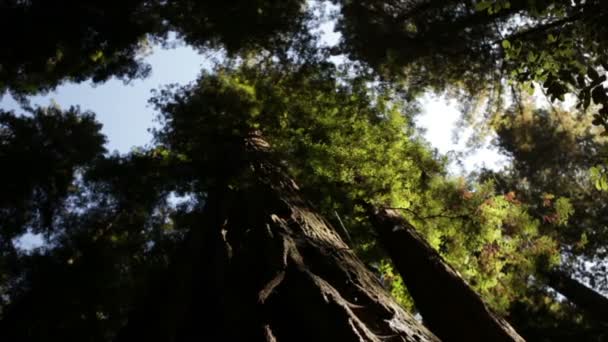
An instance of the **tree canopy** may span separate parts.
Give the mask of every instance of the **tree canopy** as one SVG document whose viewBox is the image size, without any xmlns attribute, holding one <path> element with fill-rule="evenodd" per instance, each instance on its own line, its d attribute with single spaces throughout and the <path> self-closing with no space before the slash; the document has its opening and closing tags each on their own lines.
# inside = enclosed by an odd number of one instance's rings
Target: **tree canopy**
<svg viewBox="0 0 608 342">
<path fill-rule="evenodd" d="M 133 0 L 117 3 L 102 1 L 29 1 L 7 0 L 0 4 L 1 31 L 6 32 L 5 47 L 0 57 L 0 92 L 9 91 L 18 96 L 28 95 L 51 90 L 64 81 L 81 82 L 90 78 L 94 82 L 103 82 L 114 76 L 126 81 L 145 76 L 151 71 L 142 59 L 153 42 L 164 41 L 167 37 L 168 32 L 176 32 L 179 37 L 198 48 L 213 47 L 225 47 L 229 53 L 243 52 L 256 48 L 277 46 L 282 40 L 281 35 L 290 34 L 300 28 L 305 14 L 303 1 L 257 1 L 223 2 Z"/>
<path fill-rule="evenodd" d="M 602 341 L 608 337 L 606 264 L 608 232 L 605 216 L 607 102 L 605 1 L 451 1 L 336 0 L 335 23 L 341 39 L 337 47 L 326 48 L 316 30 L 327 14 L 321 2 L 287 1 L 58 1 L 6 1 L 0 2 L 0 27 L 7 38 L 0 56 L 0 90 L 22 99 L 23 113 L 0 110 L 0 173 L 5 181 L 0 186 L 0 338 L 19 341 L 63 340 L 117 341 L 139 339 L 170 341 L 197 338 L 279 341 L 303 339 L 359 341 L 428 341 L 499 336 L 507 341 Z M 152 43 L 164 44 L 171 34 L 200 50 L 223 49 L 225 58 L 190 85 L 161 87 L 150 100 L 159 118 L 152 145 L 124 154 L 108 153 L 96 114 L 71 106 L 27 107 L 28 96 L 52 90 L 64 82 L 103 82 L 114 76 L 128 81 L 150 73 L 142 59 Z M 494 145 L 511 160 L 508 168 L 456 176 L 449 171 L 450 159 L 434 150 L 415 123 L 420 111 L 419 95 L 427 91 L 445 92 L 471 105 L 473 99 L 485 107 L 484 123 L 494 137 Z M 479 308 L 479 334 L 457 335 L 447 321 L 458 322 L 457 305 Z M 43 245 L 29 250 L 18 242 L 29 234 L 39 235 Z M 538 88 L 552 103 L 544 108 L 529 93 Z M 577 108 L 559 105 L 569 93 L 576 97 Z M 346 56 L 340 63 L 330 58 L 332 53 Z M 419 285 L 442 278 L 446 284 Z"/>
</svg>

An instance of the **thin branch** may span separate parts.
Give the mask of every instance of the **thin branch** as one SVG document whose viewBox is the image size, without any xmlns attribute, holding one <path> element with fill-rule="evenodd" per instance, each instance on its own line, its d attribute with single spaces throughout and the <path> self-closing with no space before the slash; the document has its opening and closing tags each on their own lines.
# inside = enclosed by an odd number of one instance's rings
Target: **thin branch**
<svg viewBox="0 0 608 342">
<path fill-rule="evenodd" d="M 339 223 L 341 228 L 345 235 L 348 241 L 347 241 L 350 245 L 352 242 L 352 241 L 351 237 L 341 219 L 337 211 L 334 211 L 334 213 Z"/>
<path fill-rule="evenodd" d="M 553 113 L 558 119 L 562 127 L 566 127 L 566 125 L 557 109 L 552 102 L 549 97 L 543 86 L 541 85 L 540 87 L 543 94 L 550 107 Z"/>
<path fill-rule="evenodd" d="M 550 30 L 576 21 L 584 17 L 583 13 L 582 11 L 577 14 L 554 21 L 544 25 L 534 26 L 533 28 L 510 35 L 506 38 L 511 41 L 514 41 L 527 36 L 532 35 Z"/>
<path fill-rule="evenodd" d="M 391 207 L 386 207 L 383 209 L 407 211 L 416 217 L 416 219 L 421 220 L 436 219 L 440 218 L 455 219 L 470 219 L 470 215 L 466 214 L 456 215 L 454 216 L 445 214 L 445 211 L 441 213 L 432 215 L 424 216 L 419 215 L 417 212 L 409 208 Z"/>
<path fill-rule="evenodd" d="M 524 109 L 522 103 L 522 99 L 521 92 L 516 89 L 513 85 L 511 85 L 511 89 L 513 93 L 515 99 L 519 109 L 522 116 L 524 115 Z"/>
</svg>

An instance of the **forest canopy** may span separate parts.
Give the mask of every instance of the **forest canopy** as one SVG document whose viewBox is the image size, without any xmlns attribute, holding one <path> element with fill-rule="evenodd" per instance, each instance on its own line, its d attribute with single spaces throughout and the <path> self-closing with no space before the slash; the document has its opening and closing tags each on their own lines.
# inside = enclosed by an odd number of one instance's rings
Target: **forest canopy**
<svg viewBox="0 0 608 342">
<path fill-rule="evenodd" d="M 126 1 L 0 0 L 0 25 L 6 40 L 0 56 L 0 93 L 20 100 L 21 111 L 0 109 L 0 254 L 0 339 L 10 341 L 196 341 L 603 341 L 608 339 L 608 227 L 606 202 L 608 187 L 608 96 L 605 85 L 608 68 L 608 3 L 598 0 L 416 0 L 248 1 L 132 0 Z M 67 83 L 102 83 L 114 77 L 127 81 L 147 77 L 152 69 L 143 60 L 154 44 L 171 48 L 170 36 L 200 51 L 220 51 L 223 57 L 188 86 L 165 85 L 148 100 L 158 116 L 152 144 L 124 153 L 108 153 L 97 115 L 73 104 L 31 105 L 30 99 Z M 491 137 L 494 147 L 510 160 L 501 170 L 478 169 L 458 176 L 449 170 L 452 159 L 432 148 L 416 123 L 424 93 L 444 94 L 462 104 L 462 124 L 482 127 L 475 139 Z M 333 22 L 340 41 L 329 47 L 320 27 Z M 18 241 L 30 233 L 42 237 L 41 247 L 25 249 Z"/>
</svg>

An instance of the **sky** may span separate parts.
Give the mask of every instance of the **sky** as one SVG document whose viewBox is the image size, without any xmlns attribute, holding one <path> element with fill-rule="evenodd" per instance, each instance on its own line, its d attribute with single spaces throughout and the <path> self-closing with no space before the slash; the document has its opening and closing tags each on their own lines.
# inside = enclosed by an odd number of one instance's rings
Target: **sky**
<svg viewBox="0 0 608 342">
<path fill-rule="evenodd" d="M 103 132 L 108 138 L 107 148 L 110 152 L 117 151 L 124 153 L 129 152 L 132 147 L 148 144 L 151 140 L 151 136 L 147 129 L 152 127 L 155 116 L 154 112 L 147 102 L 151 95 L 151 91 L 165 85 L 173 83 L 185 85 L 195 80 L 202 69 L 211 65 L 206 58 L 188 46 L 181 46 L 174 49 L 163 49 L 156 46 L 153 53 L 145 59 L 152 67 L 152 73 L 148 78 L 141 80 L 134 80 L 127 84 L 120 80 L 113 79 L 100 85 L 92 85 L 88 83 L 62 85 L 52 92 L 43 96 L 32 97 L 32 103 L 44 106 L 50 105 L 53 100 L 62 108 L 79 105 L 82 110 L 90 110 L 96 113 L 98 119 L 103 125 Z M 6 95 L 0 99 L 0 109 L 20 111 L 19 106 L 10 96 Z"/>
<path fill-rule="evenodd" d="M 457 101 L 453 99 L 449 99 L 436 95 L 428 94 L 421 99 L 422 109 L 422 114 L 417 118 L 416 125 L 424 130 L 424 136 L 431 144 L 435 148 L 442 154 L 447 154 L 451 152 L 462 153 L 466 153 L 466 155 L 462 160 L 462 167 L 453 161 L 449 167 L 450 173 L 454 175 L 461 175 L 484 167 L 495 170 L 499 170 L 508 164 L 508 159 L 503 155 L 499 154 L 497 150 L 491 146 L 489 137 L 482 147 L 470 152 L 466 145 L 466 140 L 474 133 L 471 128 L 464 129 L 464 131 L 458 132 L 459 139 L 456 141 L 455 132 L 461 113 Z"/>
</svg>

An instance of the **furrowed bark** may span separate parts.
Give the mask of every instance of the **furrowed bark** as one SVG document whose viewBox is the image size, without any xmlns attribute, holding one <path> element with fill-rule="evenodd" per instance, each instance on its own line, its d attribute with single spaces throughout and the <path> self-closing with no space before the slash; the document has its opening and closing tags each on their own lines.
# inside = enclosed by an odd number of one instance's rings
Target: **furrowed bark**
<svg viewBox="0 0 608 342">
<path fill-rule="evenodd" d="M 173 330 L 159 338 L 151 337 L 155 341 L 349 341 L 439 341 L 435 336 L 398 305 L 330 225 L 321 217 L 300 197 L 297 185 L 271 160 L 268 145 L 261 139 L 255 136 L 246 140 L 245 146 L 228 156 L 239 159 L 243 171 L 239 176 L 238 188 L 223 188 L 208 199 L 204 225 L 205 237 L 201 247 L 192 251 L 193 259 L 188 264 L 196 267 L 185 273 L 190 275 L 192 286 L 180 288 L 184 294 L 176 297 L 187 303 L 171 314 L 174 324 L 168 327 Z M 124 336 L 137 337 L 137 328 Z"/>
<path fill-rule="evenodd" d="M 467 284 L 415 230 L 397 211 L 388 209 L 370 209 L 370 215 L 380 241 L 395 265 L 424 320 L 426 326 L 444 341 L 525 341 L 504 319 L 493 312 Z"/>
<path fill-rule="evenodd" d="M 544 274 L 548 282 L 548 285 L 566 297 L 570 302 L 574 304 L 580 309 L 596 320 L 604 322 L 608 322 L 608 298 L 588 287 L 570 276 L 566 273 L 560 270 L 551 270 Z"/>
</svg>

